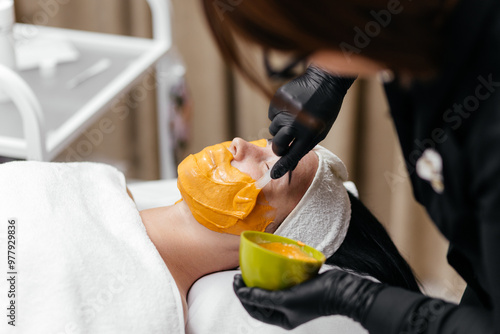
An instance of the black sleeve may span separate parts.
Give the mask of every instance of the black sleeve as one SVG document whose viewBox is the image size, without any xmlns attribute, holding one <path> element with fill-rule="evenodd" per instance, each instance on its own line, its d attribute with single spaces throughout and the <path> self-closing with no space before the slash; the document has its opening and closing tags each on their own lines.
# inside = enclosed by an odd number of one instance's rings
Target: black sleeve
<svg viewBox="0 0 500 334">
<path fill-rule="evenodd" d="M 479 223 L 479 235 L 481 258 L 480 265 L 483 269 L 484 278 L 483 287 L 488 291 L 493 309 L 493 318 L 495 322 L 497 333 L 500 333 L 500 75 L 491 75 L 485 76 L 485 80 L 491 82 L 490 87 L 494 91 L 490 98 L 484 101 L 476 114 L 471 116 L 473 123 L 467 142 L 466 153 L 469 158 L 469 162 L 471 173 L 471 190 L 474 201 Z"/>
<path fill-rule="evenodd" d="M 449 334 L 482 333 L 486 334 L 495 333 L 492 315 L 483 309 L 466 306 L 461 306 L 443 301 L 439 299 L 431 298 L 399 288 L 389 287 L 381 291 L 377 296 L 362 324 L 371 334 L 408 334 L 412 333 L 431 334 Z"/>
<path fill-rule="evenodd" d="M 376 297 L 363 322 L 364 326 L 372 333 L 394 334 L 411 333 L 435 334 L 462 333 L 500 333 L 500 76 L 484 75 L 485 86 L 492 93 L 481 103 L 480 108 L 472 113 L 462 127 L 463 135 L 462 139 L 464 152 L 467 158 L 467 167 L 470 171 L 467 182 L 471 205 L 476 213 L 481 259 L 477 267 L 482 269 L 483 287 L 488 293 L 492 306 L 491 310 L 462 305 L 457 305 L 396 288 L 389 287 L 381 291 Z"/>
</svg>

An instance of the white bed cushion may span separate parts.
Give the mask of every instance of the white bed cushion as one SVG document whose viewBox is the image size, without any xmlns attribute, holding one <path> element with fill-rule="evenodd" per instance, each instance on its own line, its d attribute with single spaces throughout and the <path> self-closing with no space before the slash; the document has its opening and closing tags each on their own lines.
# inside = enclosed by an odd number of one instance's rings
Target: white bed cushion
<svg viewBox="0 0 500 334">
<path fill-rule="evenodd" d="M 302 325 L 290 331 L 255 320 L 247 313 L 234 293 L 232 286 L 234 275 L 241 271 L 235 270 L 211 274 L 200 279 L 193 285 L 188 295 L 189 314 L 186 329 L 187 334 L 241 333 L 277 334 L 308 334 L 312 333 L 319 334 L 326 333 L 330 334 L 334 333 L 367 334 L 366 330 L 360 325 L 349 318 L 341 316 L 332 316 L 319 318 Z"/>
<path fill-rule="evenodd" d="M 132 194 L 136 203 L 138 210 L 143 210 L 158 207 L 172 205 L 182 197 L 177 187 L 177 179 L 168 179 L 170 180 L 147 181 L 145 182 L 129 183 L 128 187 Z"/>
</svg>

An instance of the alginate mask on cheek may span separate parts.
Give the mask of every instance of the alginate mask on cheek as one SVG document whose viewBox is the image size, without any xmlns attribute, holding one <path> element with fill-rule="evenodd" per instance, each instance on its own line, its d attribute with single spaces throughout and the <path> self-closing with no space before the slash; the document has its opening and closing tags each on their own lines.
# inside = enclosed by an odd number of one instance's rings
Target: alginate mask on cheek
<svg viewBox="0 0 500 334">
<path fill-rule="evenodd" d="M 255 180 L 231 165 L 233 156 L 229 150 L 231 142 L 225 142 L 207 148 L 196 154 L 188 156 L 178 167 L 178 187 L 184 200 L 187 204 L 196 220 L 201 224 L 213 231 L 238 235 L 245 230 L 263 231 L 274 219 L 274 209 L 270 206 L 261 190 L 255 187 Z M 251 143 L 264 148 L 267 144 L 267 140 L 263 139 Z"/>
</svg>

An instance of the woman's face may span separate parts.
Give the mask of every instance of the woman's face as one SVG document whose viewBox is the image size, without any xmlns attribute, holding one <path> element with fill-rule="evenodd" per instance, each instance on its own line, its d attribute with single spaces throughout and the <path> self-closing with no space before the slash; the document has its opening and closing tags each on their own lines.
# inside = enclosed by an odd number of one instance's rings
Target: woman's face
<svg viewBox="0 0 500 334">
<path fill-rule="evenodd" d="M 300 201 L 312 182 L 318 167 L 318 156 L 313 152 L 309 152 L 299 163 L 296 168 L 292 173 L 288 173 L 280 179 L 272 180 L 262 189 L 263 194 L 270 205 L 276 209 L 275 223 L 270 225 L 266 230 L 268 232 L 274 232 L 279 225 Z M 233 156 L 231 165 L 244 173 L 249 175 L 252 179 L 257 180 L 275 164 L 280 158 L 273 153 L 269 140 L 267 145 L 263 147 L 255 145 L 240 138 L 235 138 L 231 143 L 229 150 Z"/>
<path fill-rule="evenodd" d="M 273 180 L 261 190 L 255 187 L 255 183 L 278 159 L 265 139 L 249 143 L 237 137 L 231 142 L 226 142 L 208 147 L 196 154 L 188 156 L 178 167 L 178 187 L 191 212 L 199 223 L 212 230 L 223 233 L 239 234 L 245 230 L 252 230 L 273 232 L 298 203 L 310 185 L 317 169 L 318 161 L 316 154 L 311 152 L 303 158 L 291 176 L 287 175 L 277 180 Z"/>
</svg>

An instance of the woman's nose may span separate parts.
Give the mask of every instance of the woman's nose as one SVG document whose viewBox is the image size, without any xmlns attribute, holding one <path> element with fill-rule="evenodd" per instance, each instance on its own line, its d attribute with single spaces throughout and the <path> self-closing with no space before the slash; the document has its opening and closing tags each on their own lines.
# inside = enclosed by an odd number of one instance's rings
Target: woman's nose
<svg viewBox="0 0 500 334">
<path fill-rule="evenodd" d="M 252 144 L 240 138 L 234 138 L 230 145 L 229 149 L 233 156 L 233 159 L 237 161 L 242 161 L 247 156 L 251 154 L 252 150 L 251 148 Z"/>
</svg>

